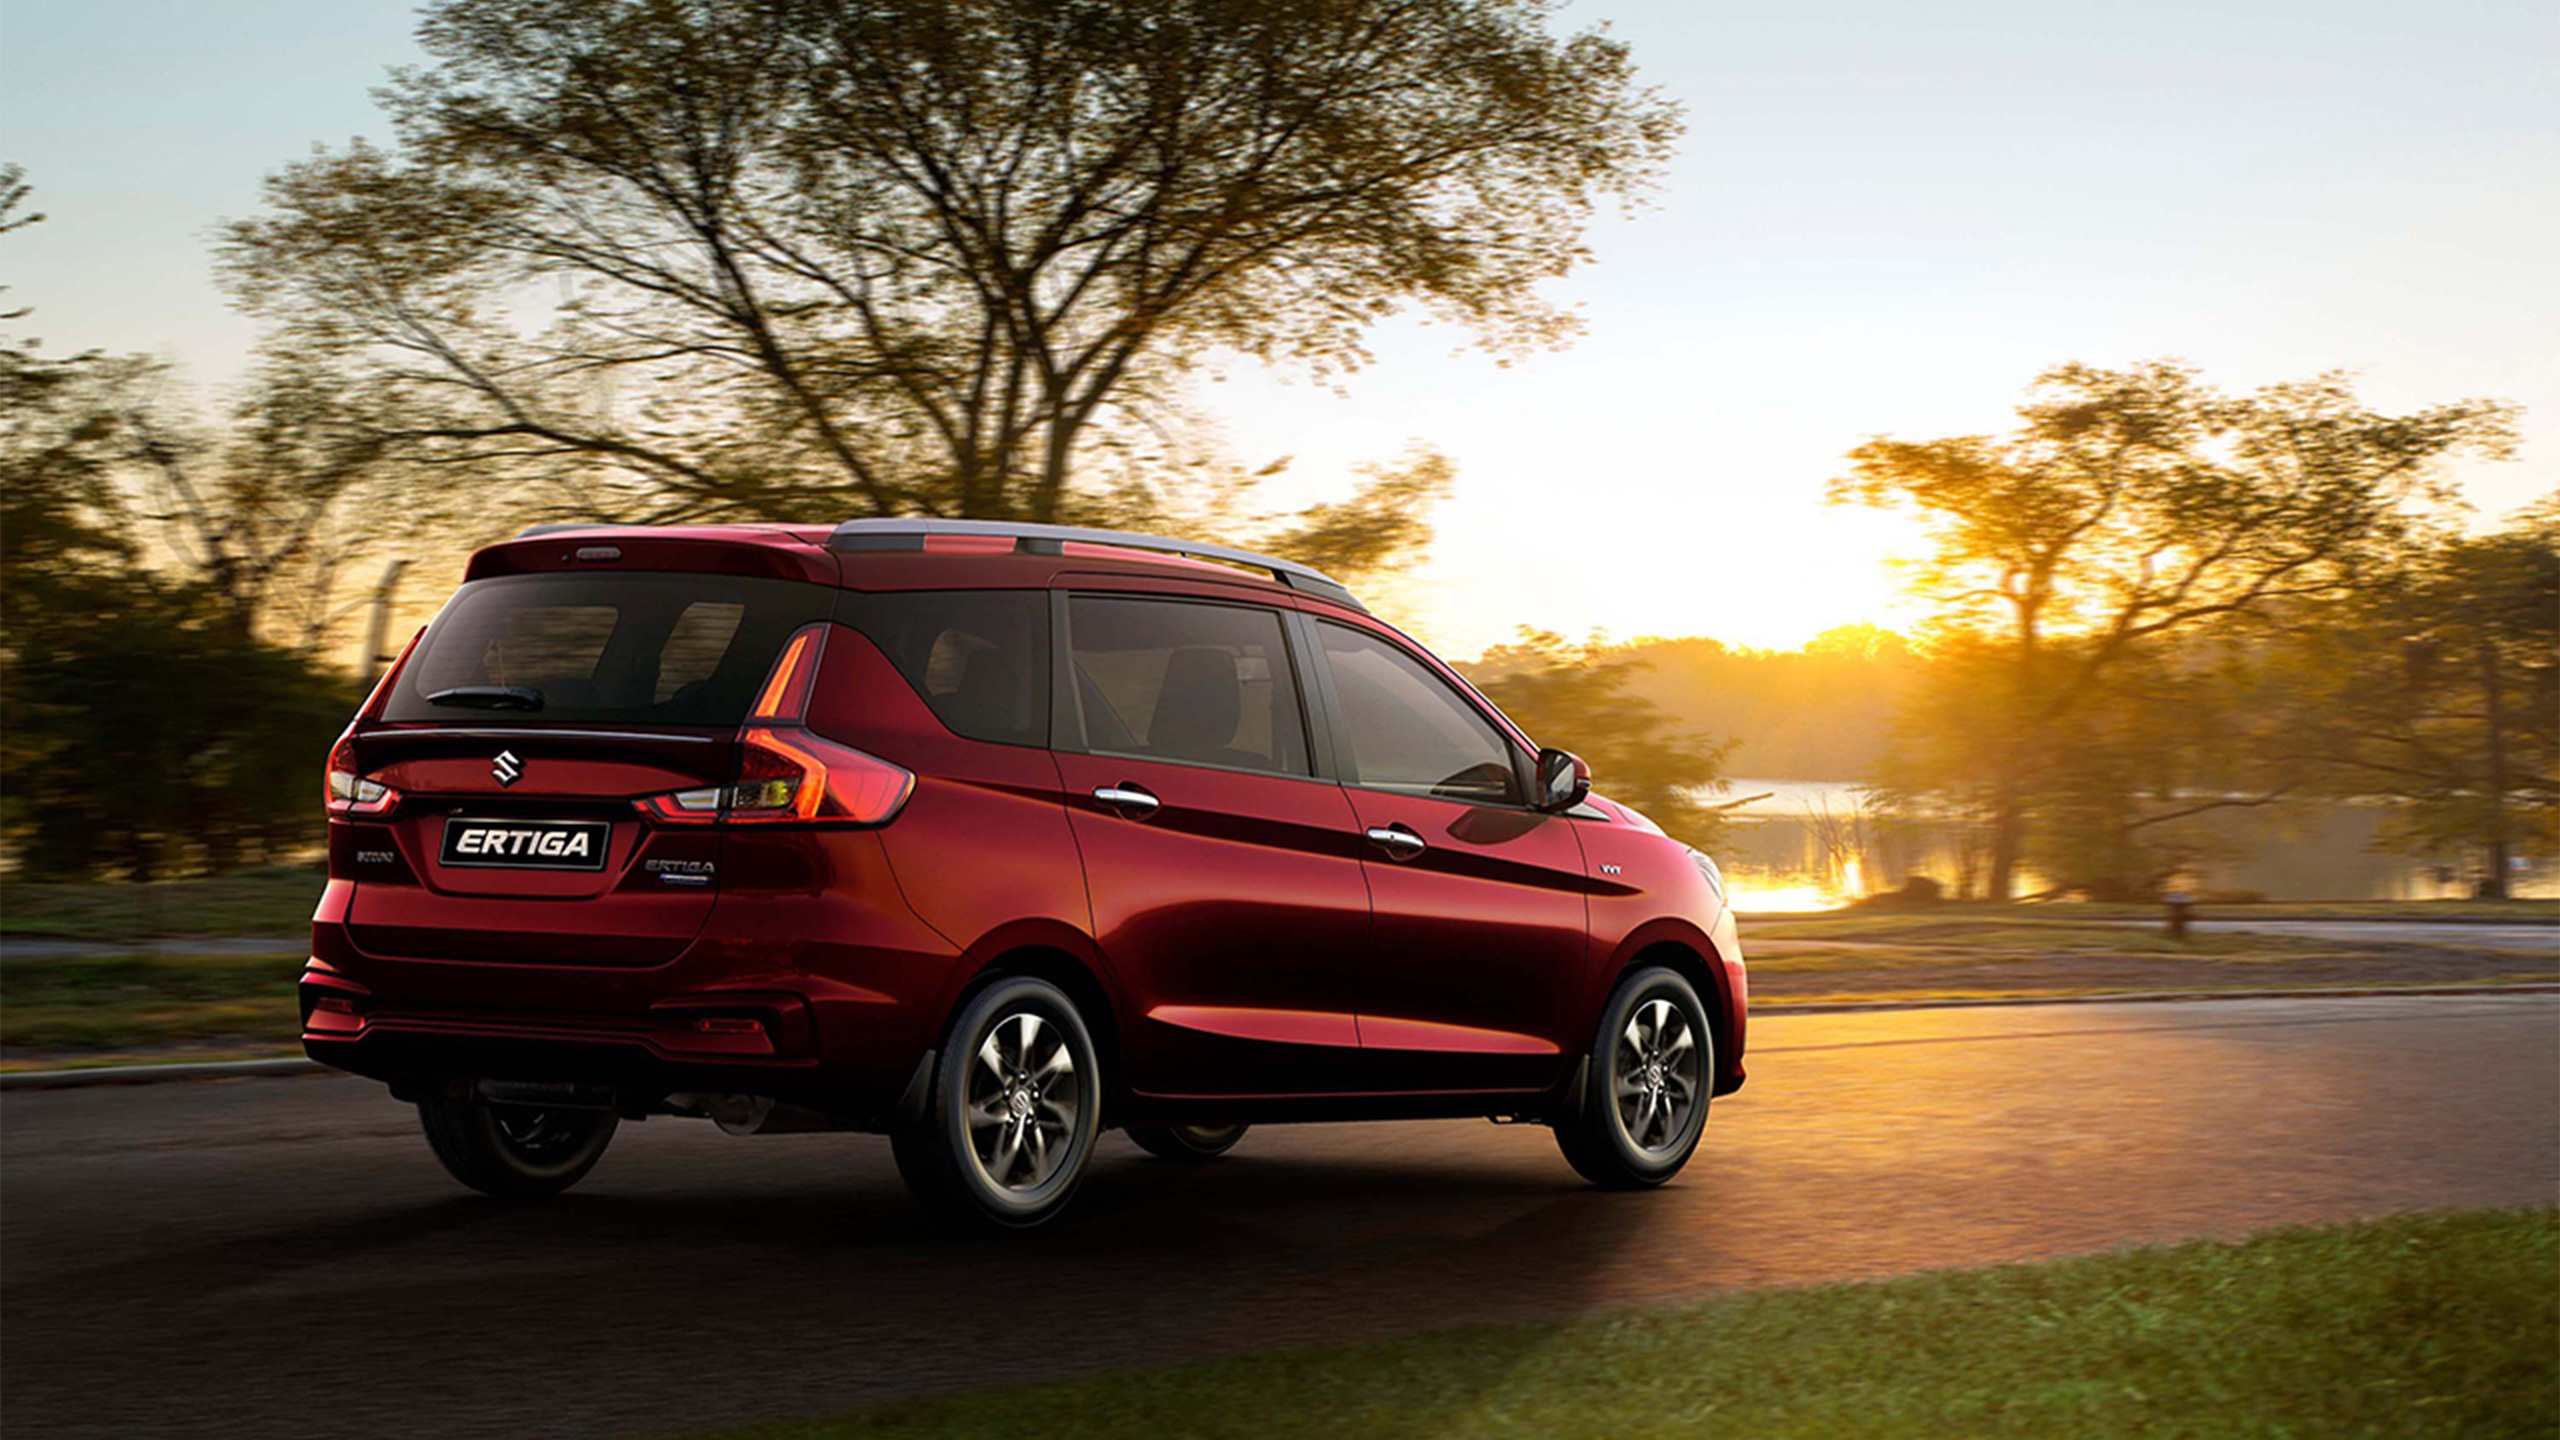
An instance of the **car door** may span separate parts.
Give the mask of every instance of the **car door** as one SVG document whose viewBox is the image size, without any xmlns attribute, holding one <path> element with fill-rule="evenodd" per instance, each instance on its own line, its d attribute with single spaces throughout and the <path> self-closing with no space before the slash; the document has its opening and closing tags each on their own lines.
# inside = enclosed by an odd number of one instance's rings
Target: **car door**
<svg viewBox="0 0 2560 1440">
<path fill-rule="evenodd" d="M 1567 1031 L 1587 954 L 1586 870 L 1573 822 L 1527 807 L 1525 751 L 1468 695 L 1407 646 L 1381 631 L 1319 618 L 1311 625 L 1323 663 L 1334 755 L 1362 833 L 1373 917 L 1359 1015 L 1361 1042 L 1377 1075 L 1398 1088 L 1510 1088 L 1551 1084 L 1583 1040 Z"/>
<path fill-rule="evenodd" d="M 1313 773 L 1308 722 L 1279 610 L 1206 598 L 1074 590 L 1057 592 L 1062 645 L 1057 758 L 1091 896 L 1095 938 L 1124 995 L 1130 1019 L 1122 1048 L 1132 1087 L 1151 1095 L 1286 1095 L 1355 1089 L 1359 1057 L 1353 992 L 1370 916 L 1353 811 L 1341 788 Z"/>
</svg>

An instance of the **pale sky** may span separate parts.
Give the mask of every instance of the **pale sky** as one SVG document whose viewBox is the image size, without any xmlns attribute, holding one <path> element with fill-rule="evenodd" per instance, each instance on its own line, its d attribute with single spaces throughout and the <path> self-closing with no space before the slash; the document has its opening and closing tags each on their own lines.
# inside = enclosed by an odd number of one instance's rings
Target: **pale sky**
<svg viewBox="0 0 2560 1440">
<path fill-rule="evenodd" d="M 1890 523 L 1821 504 L 1843 453 L 1873 432 L 1919 437 L 1997 430 L 2035 372 L 2066 359 L 2113 365 L 2178 354 L 2232 389 L 2347 367 L 2383 409 L 2494 395 L 2526 406 L 2523 459 L 2461 471 L 2470 500 L 2495 515 L 2560 486 L 2560 4 L 2245 0 L 2147 5 L 2022 3 L 1713 5 L 1666 0 L 1586 0 L 1566 10 L 1567 27 L 1605 20 L 1632 45 L 1643 75 L 1688 106 L 1690 131 L 1653 209 L 1595 227 L 1596 263 L 1559 287 L 1590 325 L 1578 345 L 1499 369 L 1448 330 L 1393 324 L 1375 336 L 1376 364 L 1335 390 L 1239 365 L 1200 392 L 1243 462 L 1297 456 L 1283 500 L 1341 492 L 1355 466 L 1428 442 L 1460 467 L 1432 561 L 1396 608 L 1441 649 L 1468 655 L 1525 624 L 1790 646 L 1836 623 L 1893 619 Z M 407 6 L 319 0 L 216 6 L 167 0 L 0 0 L 0 156 L 26 164 L 49 222 L 1 241 L 0 276 L 52 350 L 148 351 L 176 361 L 208 392 L 237 375 L 254 334 L 212 286 L 206 246 L 220 220 L 255 210 L 259 176 L 317 142 L 385 134 L 366 95 L 387 65 L 415 60 Z"/>
</svg>

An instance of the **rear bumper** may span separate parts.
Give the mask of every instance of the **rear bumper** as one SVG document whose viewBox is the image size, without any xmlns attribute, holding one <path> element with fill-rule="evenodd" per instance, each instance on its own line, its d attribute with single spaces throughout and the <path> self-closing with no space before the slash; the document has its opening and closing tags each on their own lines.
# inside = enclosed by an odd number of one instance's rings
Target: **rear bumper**
<svg viewBox="0 0 2560 1440">
<path fill-rule="evenodd" d="M 827 838 L 843 882 L 795 894 L 757 893 L 716 908 L 703 932 L 666 962 L 642 967 L 568 952 L 544 961 L 435 958 L 376 953 L 358 944 L 369 932 L 348 923 L 346 886 L 334 882 L 313 921 L 310 958 L 298 988 L 305 1052 L 319 1062 L 415 1091 L 477 1078 L 609 1085 L 640 1103 L 687 1089 L 762 1094 L 859 1120 L 885 1115 L 933 1038 L 958 956 L 946 941 L 918 921 L 891 889 L 885 905 L 861 898 L 883 892 L 852 872 L 879 854 L 875 837 L 850 833 Z"/>
<path fill-rule="evenodd" d="M 315 956 L 299 984 L 304 1052 L 316 1061 L 408 1090 L 432 1089 L 457 1080 L 493 1079 L 609 1086 L 639 1105 L 680 1090 L 760 1094 L 863 1121 L 885 1115 L 926 1042 L 921 1016 L 890 1000 L 848 1001 L 823 981 L 808 987 L 830 992 L 818 998 L 792 989 L 679 991 L 641 1010 L 512 1006 L 496 996 L 478 1003 L 383 997 Z"/>
<path fill-rule="evenodd" d="M 779 988 L 674 988 L 608 1008 L 520 1004 L 505 993 L 513 985 L 557 976 L 518 973 L 472 977 L 479 987 L 440 974 L 435 999 L 395 983 L 386 995 L 315 954 L 298 986 L 304 1051 L 316 1061 L 408 1090 L 479 1078 L 610 1086 L 639 1103 L 686 1090 L 762 1094 L 857 1119 L 885 1114 L 928 1039 L 920 1010 L 875 992 L 848 997 L 843 986 L 819 976 L 765 976 Z M 404 961 L 347 967 L 374 974 Z M 474 999 L 454 992 L 482 987 L 488 992 Z"/>
</svg>

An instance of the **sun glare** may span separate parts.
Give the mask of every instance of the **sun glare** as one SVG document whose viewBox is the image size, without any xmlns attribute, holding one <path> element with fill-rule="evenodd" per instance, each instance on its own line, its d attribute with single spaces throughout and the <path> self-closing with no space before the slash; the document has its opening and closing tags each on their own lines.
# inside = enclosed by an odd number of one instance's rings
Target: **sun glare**
<svg viewBox="0 0 2560 1440">
<path fill-rule="evenodd" d="M 1736 881 L 1731 884 L 1731 907 L 1741 914 L 1794 914 L 1822 912 L 1844 908 L 1850 897 L 1835 889 L 1810 883 L 1761 886 Z"/>
</svg>

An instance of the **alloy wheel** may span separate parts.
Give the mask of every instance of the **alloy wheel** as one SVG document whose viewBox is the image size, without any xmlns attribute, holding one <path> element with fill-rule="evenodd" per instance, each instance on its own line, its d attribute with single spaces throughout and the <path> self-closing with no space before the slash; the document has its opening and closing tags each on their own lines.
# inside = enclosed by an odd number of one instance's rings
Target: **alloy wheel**
<svg viewBox="0 0 2560 1440">
<path fill-rule="evenodd" d="M 971 1151 L 983 1173 L 1000 1189 L 1017 1192 L 1035 1190 L 1051 1179 L 1068 1158 L 1077 1133 L 1080 1099 L 1074 1052 L 1063 1029 L 1024 1009 L 1004 1014 L 990 1025 L 971 1062 L 966 1103 Z"/>
<path fill-rule="evenodd" d="M 513 1106 L 491 1106 L 488 1114 L 503 1142 L 510 1150 L 530 1163 L 546 1163 L 574 1151 L 588 1139 L 594 1127 L 591 1115 L 581 1112 L 567 1113 Z"/>
<path fill-rule="evenodd" d="M 1669 1152 L 1681 1143 L 1702 1091 L 1700 1053 L 1694 1026 L 1680 1007 L 1659 996 L 1636 1004 L 1613 1050 L 1613 1095 L 1618 1117 L 1630 1142 L 1652 1156 Z"/>
</svg>

